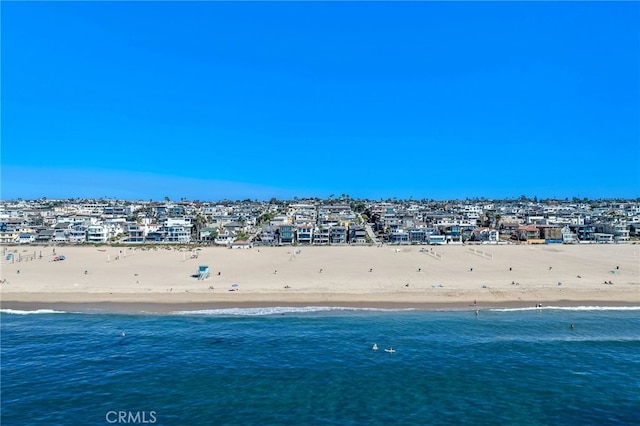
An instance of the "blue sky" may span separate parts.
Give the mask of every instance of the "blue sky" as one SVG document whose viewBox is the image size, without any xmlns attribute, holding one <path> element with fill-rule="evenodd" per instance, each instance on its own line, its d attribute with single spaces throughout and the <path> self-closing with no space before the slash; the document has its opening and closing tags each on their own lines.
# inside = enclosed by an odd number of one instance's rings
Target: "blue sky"
<svg viewBox="0 0 640 426">
<path fill-rule="evenodd" d="M 639 197 L 640 189 L 640 2 L 41 2 L 1 2 L 2 92 L 1 198 L 110 197 L 132 199 L 260 199 L 339 195 L 368 198 L 449 199 L 471 197 Z"/>
</svg>

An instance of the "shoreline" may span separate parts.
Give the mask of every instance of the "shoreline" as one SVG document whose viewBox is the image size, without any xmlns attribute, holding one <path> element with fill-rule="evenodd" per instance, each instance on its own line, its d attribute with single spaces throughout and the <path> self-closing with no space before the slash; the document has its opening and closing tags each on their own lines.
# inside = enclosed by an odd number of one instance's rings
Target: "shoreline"
<svg viewBox="0 0 640 426">
<path fill-rule="evenodd" d="M 32 294 L 27 297 L 17 297 L 21 300 L 1 300 L 0 309 L 24 311 L 46 310 L 87 313 L 152 313 L 163 314 L 177 312 L 236 309 L 283 308 L 298 308 L 313 307 L 394 310 L 445 311 L 466 311 L 496 309 L 514 309 L 543 307 L 570 308 L 574 307 L 627 308 L 640 308 L 640 303 L 608 298 L 590 299 L 548 299 L 544 302 L 529 300 L 464 300 L 460 299 L 452 300 L 391 301 L 372 298 L 363 301 L 360 295 L 348 295 L 352 297 L 316 297 L 309 295 L 302 300 L 271 297 L 255 298 L 240 298 L 236 300 L 181 300 L 157 299 L 149 301 L 129 295 L 109 298 L 101 297 L 92 298 L 85 294 L 78 294 L 61 301 L 59 295 Z"/>
</svg>

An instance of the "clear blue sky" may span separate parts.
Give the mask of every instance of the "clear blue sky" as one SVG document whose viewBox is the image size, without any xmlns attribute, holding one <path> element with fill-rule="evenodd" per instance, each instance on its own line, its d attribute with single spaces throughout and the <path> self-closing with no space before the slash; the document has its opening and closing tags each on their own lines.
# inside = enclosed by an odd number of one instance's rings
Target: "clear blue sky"
<svg viewBox="0 0 640 426">
<path fill-rule="evenodd" d="M 133 199 L 265 199 L 348 194 L 353 197 L 436 199 L 475 197 L 639 197 L 640 189 L 640 2 L 129 2 L 1 2 L 2 45 L 2 198 L 111 197 Z"/>
</svg>

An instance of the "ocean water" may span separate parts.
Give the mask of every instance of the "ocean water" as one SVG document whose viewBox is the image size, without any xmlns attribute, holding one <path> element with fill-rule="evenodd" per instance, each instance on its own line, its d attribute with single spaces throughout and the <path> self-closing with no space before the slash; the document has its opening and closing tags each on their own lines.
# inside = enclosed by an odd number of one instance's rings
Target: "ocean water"
<svg viewBox="0 0 640 426">
<path fill-rule="evenodd" d="M 307 308 L 231 309 L 227 310 L 154 314 L 73 313 L 1 311 L 1 425 L 91 425 L 126 424 L 199 425 L 383 425 L 640 425 L 640 310 L 633 308 L 564 308 L 464 311 L 432 311 Z M 396 352 L 384 351 L 392 345 Z M 375 342 L 380 350 L 371 350 Z"/>
</svg>

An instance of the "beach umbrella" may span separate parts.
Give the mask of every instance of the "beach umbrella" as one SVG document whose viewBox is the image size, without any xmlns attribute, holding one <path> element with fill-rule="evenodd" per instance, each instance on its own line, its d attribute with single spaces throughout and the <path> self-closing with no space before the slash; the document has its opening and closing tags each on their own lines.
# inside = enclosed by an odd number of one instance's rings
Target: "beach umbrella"
<svg viewBox="0 0 640 426">
<path fill-rule="evenodd" d="M 236 283 L 232 284 L 232 287 L 236 287 L 240 286 Z"/>
</svg>

